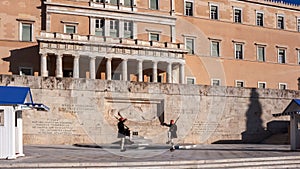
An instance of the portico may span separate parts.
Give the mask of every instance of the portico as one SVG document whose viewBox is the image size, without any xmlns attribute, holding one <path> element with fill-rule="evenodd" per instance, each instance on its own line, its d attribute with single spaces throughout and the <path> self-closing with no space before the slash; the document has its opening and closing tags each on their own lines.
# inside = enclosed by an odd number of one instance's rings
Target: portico
<svg viewBox="0 0 300 169">
<path fill-rule="evenodd" d="M 186 52 L 182 44 L 152 42 L 136 40 L 102 37 L 72 35 L 48 33 L 42 33 L 38 40 L 40 45 L 41 69 L 41 76 L 45 77 L 49 76 L 62 77 L 85 78 L 95 79 L 112 80 L 137 81 L 142 82 L 154 82 L 177 83 L 185 83 L 184 77 L 185 61 L 183 56 Z M 179 76 L 172 75 L 174 71 L 177 71 Z"/>
</svg>

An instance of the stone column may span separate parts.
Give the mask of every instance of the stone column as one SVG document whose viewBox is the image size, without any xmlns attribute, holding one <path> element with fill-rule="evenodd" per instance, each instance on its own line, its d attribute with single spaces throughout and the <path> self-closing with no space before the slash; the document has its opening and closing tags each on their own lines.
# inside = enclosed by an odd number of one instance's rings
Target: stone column
<svg viewBox="0 0 300 169">
<path fill-rule="evenodd" d="M 112 58 L 107 58 L 106 65 L 106 78 L 107 80 L 111 80 L 112 73 L 111 70 L 111 66 Z"/>
<path fill-rule="evenodd" d="M 170 62 L 168 62 L 167 69 L 167 83 L 172 83 L 172 63 Z"/>
<path fill-rule="evenodd" d="M 119 20 L 119 24 L 118 22 L 119 26 L 118 24 L 119 30 L 119 37 L 122 38 L 124 37 L 124 20 Z"/>
<path fill-rule="evenodd" d="M 138 80 L 139 82 L 143 82 L 143 60 L 138 60 Z"/>
<path fill-rule="evenodd" d="M 110 20 L 109 19 L 105 19 L 105 24 L 104 28 L 105 26 L 104 31 L 105 31 L 104 34 L 106 37 L 109 36 L 110 36 Z"/>
<path fill-rule="evenodd" d="M 128 80 L 127 75 L 127 62 L 128 60 L 127 59 L 123 59 L 122 64 L 122 78 L 125 82 L 126 81 Z"/>
<path fill-rule="evenodd" d="M 56 58 L 56 77 L 63 77 L 63 71 L 62 68 L 63 70 L 62 59 L 63 55 L 62 54 L 58 54 Z"/>
<path fill-rule="evenodd" d="M 73 61 L 73 78 L 79 78 L 79 55 L 75 55 Z"/>
<path fill-rule="evenodd" d="M 181 84 L 185 84 L 185 64 L 181 63 L 180 66 L 180 74 L 179 79 L 180 77 L 180 82 Z"/>
<path fill-rule="evenodd" d="M 44 77 L 48 77 L 47 64 L 47 53 L 40 53 L 41 59 L 41 76 Z"/>
<path fill-rule="evenodd" d="M 95 63 L 96 57 L 90 57 L 90 79 L 95 79 L 96 75 L 95 70 Z"/>
<path fill-rule="evenodd" d="M 157 66 L 158 62 L 157 61 L 153 61 L 153 72 L 152 76 L 153 82 L 157 82 Z"/>
<path fill-rule="evenodd" d="M 171 33 L 171 41 L 172 43 L 176 43 L 176 30 L 174 25 L 172 25 L 171 27 L 170 25 Z"/>
</svg>

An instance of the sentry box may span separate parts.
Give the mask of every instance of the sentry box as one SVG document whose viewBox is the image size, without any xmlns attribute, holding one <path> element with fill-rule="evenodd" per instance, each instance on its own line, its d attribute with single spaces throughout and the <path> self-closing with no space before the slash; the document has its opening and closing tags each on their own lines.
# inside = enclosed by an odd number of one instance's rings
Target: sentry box
<svg viewBox="0 0 300 169">
<path fill-rule="evenodd" d="M 17 157 L 24 156 L 23 149 L 23 142 L 22 119 L 22 110 L 29 109 L 35 109 L 45 111 L 49 111 L 48 107 L 42 104 L 38 104 L 33 102 L 32 95 L 29 87 L 4 86 L 0 86 L 0 159 L 16 159 Z"/>
</svg>

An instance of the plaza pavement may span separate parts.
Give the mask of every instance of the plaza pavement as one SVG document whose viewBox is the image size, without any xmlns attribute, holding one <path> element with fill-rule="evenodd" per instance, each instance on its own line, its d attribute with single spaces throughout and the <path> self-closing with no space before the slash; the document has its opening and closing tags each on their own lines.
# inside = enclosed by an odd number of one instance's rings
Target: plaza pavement
<svg viewBox="0 0 300 169">
<path fill-rule="evenodd" d="M 198 145 L 186 145 L 180 149 L 171 152 L 168 145 L 151 145 L 127 145 L 127 150 L 121 153 L 118 145 L 24 145 L 24 157 L 20 157 L 14 160 L 0 160 L 0 169 L 9 168 L 27 169 L 40 168 L 123 168 L 131 169 L 136 168 L 209 168 L 300 168 L 300 151 L 290 151 L 289 145 L 248 144 L 220 144 Z"/>
</svg>

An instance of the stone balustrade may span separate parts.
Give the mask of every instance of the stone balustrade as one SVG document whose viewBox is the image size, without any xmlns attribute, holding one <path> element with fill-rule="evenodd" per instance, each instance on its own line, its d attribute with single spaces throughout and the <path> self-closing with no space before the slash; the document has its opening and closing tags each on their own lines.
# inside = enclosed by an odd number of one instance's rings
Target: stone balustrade
<svg viewBox="0 0 300 169">
<path fill-rule="evenodd" d="M 177 49 L 184 50 L 183 53 L 185 53 L 185 48 L 184 44 L 180 43 L 163 42 L 149 41 L 142 40 L 138 39 L 130 39 L 120 38 L 106 37 L 90 35 L 84 35 L 70 34 L 66 34 L 51 32 L 41 32 L 39 37 L 36 39 L 40 40 L 45 39 L 67 40 L 78 41 L 78 43 L 86 42 L 95 43 L 100 43 L 113 44 L 134 45 L 150 47 L 156 48 L 160 48 Z"/>
</svg>

